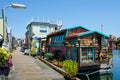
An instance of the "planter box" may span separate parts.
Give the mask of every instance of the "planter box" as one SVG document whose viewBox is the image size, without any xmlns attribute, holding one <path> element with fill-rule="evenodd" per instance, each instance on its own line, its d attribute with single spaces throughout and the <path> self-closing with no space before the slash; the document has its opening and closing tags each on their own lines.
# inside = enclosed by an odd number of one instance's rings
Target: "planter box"
<svg viewBox="0 0 120 80">
<path fill-rule="evenodd" d="M 8 76 L 10 71 L 10 68 L 8 66 L 0 65 L 0 75 Z"/>
</svg>

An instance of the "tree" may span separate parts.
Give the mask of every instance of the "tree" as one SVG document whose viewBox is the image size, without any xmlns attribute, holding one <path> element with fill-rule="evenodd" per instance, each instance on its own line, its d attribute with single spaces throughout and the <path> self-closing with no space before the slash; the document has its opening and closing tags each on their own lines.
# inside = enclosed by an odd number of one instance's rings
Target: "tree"
<svg viewBox="0 0 120 80">
<path fill-rule="evenodd" d="M 114 41 L 115 44 L 117 48 L 120 48 L 120 37 L 115 40 Z"/>
</svg>

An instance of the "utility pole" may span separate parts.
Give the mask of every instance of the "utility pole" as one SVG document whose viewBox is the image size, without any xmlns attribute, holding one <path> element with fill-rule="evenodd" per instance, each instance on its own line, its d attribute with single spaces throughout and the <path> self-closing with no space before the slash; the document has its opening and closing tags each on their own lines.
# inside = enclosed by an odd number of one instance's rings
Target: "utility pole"
<svg viewBox="0 0 120 80">
<path fill-rule="evenodd" d="M 101 32 L 103 32 L 103 25 L 101 25 Z"/>
</svg>

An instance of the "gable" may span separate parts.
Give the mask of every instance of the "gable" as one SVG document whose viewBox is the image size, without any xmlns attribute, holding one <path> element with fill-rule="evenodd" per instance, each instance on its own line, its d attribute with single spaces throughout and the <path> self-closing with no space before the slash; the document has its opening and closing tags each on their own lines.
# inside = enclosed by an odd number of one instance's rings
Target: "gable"
<svg viewBox="0 0 120 80">
<path fill-rule="evenodd" d="M 109 36 L 105 35 L 105 34 L 98 31 L 90 31 L 80 34 L 78 34 L 78 37 L 82 37 L 85 36 L 96 33 L 96 34 L 106 37 L 104 38 L 109 38 Z"/>
<path fill-rule="evenodd" d="M 91 31 L 86 28 L 81 26 L 74 26 L 76 27 L 68 28 L 67 31 L 66 36 L 72 35 L 70 36 L 75 35 L 85 32 L 89 31 Z"/>
</svg>

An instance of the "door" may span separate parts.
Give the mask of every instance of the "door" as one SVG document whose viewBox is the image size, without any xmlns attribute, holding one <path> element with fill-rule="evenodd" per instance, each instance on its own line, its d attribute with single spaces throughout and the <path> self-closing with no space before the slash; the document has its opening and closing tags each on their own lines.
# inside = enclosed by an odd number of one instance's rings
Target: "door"
<svg viewBox="0 0 120 80">
<path fill-rule="evenodd" d="M 71 58 L 73 61 L 77 61 L 77 47 L 73 47 L 72 50 L 71 54 Z"/>
</svg>

